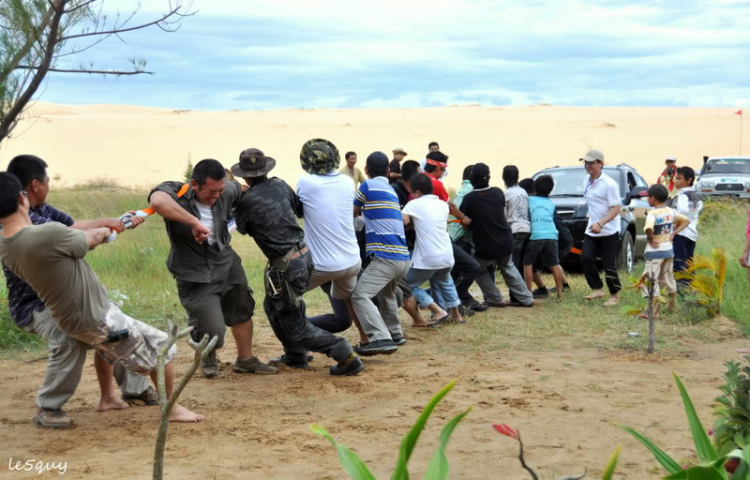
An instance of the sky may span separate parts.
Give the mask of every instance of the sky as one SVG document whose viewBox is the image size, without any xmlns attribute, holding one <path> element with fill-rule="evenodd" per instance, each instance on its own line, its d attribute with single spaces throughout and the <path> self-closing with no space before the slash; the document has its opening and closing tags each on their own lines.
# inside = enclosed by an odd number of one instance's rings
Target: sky
<svg viewBox="0 0 750 480">
<path fill-rule="evenodd" d="M 50 73 L 40 100 L 68 104 L 130 104 L 181 109 L 240 110 L 299 108 L 387 108 L 477 104 L 496 105 L 660 106 L 733 107 L 750 104 L 750 1 L 667 1 L 611 0 L 589 1 L 379 0 L 375 2 L 344 0 L 195 0 L 191 6 L 198 14 L 183 20 L 179 31 L 170 34 L 153 27 L 112 38 L 80 54 L 59 59 L 59 69 L 92 64 L 97 68 L 128 68 L 128 58 L 143 58 L 155 75 L 112 78 Z M 130 25 L 153 19 L 166 10 L 169 0 L 146 0 Z M 104 0 L 104 8 L 109 17 L 134 10 L 136 0 Z"/>
</svg>

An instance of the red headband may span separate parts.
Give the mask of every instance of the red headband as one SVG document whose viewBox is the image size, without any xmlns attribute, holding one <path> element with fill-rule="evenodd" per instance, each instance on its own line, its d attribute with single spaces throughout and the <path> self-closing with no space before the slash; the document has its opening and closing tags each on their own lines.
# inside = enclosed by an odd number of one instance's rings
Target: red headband
<svg viewBox="0 0 750 480">
<path fill-rule="evenodd" d="M 429 159 L 426 159 L 426 163 L 432 165 L 438 166 L 443 168 L 447 167 L 447 163 L 439 162 L 435 160 L 431 159 L 427 158 Z"/>
</svg>

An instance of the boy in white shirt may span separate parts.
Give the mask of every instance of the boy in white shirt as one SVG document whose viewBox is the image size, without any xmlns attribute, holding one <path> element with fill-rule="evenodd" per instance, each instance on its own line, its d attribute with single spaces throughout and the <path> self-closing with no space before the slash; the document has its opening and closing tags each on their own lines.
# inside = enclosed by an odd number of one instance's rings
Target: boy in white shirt
<svg viewBox="0 0 750 480">
<path fill-rule="evenodd" d="M 674 237 L 673 243 L 674 257 L 674 272 L 684 271 L 687 267 L 687 263 L 692 260 L 698 236 L 697 226 L 699 214 L 703 206 L 700 193 L 696 192 L 693 186 L 696 176 L 694 170 L 690 167 L 678 167 L 674 182 L 679 192 L 676 197 L 672 200 L 672 204 L 676 211 L 689 219 L 691 224 Z M 681 291 L 690 283 L 687 279 L 678 281 L 678 285 Z"/>
<path fill-rule="evenodd" d="M 405 228 L 412 224 L 416 232 L 416 241 L 412 259 L 412 265 L 404 280 L 412 288 L 414 297 L 421 308 L 431 310 L 437 320 L 434 325 L 448 321 L 464 323 L 458 309 L 460 301 L 450 273 L 454 263 L 453 248 L 447 229 L 449 210 L 448 204 L 433 194 L 432 180 L 425 173 L 413 176 L 410 182 L 413 199 L 401 210 Z M 431 278 L 431 287 L 439 290 L 446 308 L 450 310 L 450 314 L 443 310 L 421 286 Z"/>
<path fill-rule="evenodd" d="M 674 311 L 677 290 L 674 275 L 672 270 L 674 254 L 672 242 L 673 238 L 687 227 L 691 223 L 688 218 L 665 205 L 669 197 L 669 190 L 662 184 L 655 184 L 648 189 L 648 203 L 653 209 L 648 212 L 644 229 L 648 239 L 648 244 L 645 251 L 645 270 L 638 283 L 642 283 L 648 278 L 657 283 L 653 295 L 658 298 L 662 289 L 666 288 L 669 298 L 669 310 Z M 642 285 L 644 296 L 648 296 L 647 286 Z M 638 318 L 648 318 L 647 312 L 642 312 Z M 658 303 L 654 308 L 654 316 L 658 315 Z"/>
</svg>

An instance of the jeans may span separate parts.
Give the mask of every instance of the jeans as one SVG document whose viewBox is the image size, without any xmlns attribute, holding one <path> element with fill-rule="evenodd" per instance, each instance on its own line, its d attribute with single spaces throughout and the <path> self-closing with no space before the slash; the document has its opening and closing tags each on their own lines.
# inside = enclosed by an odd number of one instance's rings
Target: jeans
<svg viewBox="0 0 750 480">
<path fill-rule="evenodd" d="M 616 258 L 619 247 L 619 234 L 614 234 L 609 236 L 597 237 L 586 235 L 584 239 L 581 257 L 581 263 L 584 270 L 585 277 L 590 288 L 594 290 L 598 290 L 603 288 L 603 284 L 600 277 L 597 262 L 600 257 L 603 264 L 607 284 L 610 294 L 614 295 L 619 292 L 622 288 L 616 267 Z"/>
<path fill-rule="evenodd" d="M 674 261 L 673 267 L 675 273 L 686 270 L 687 266 L 687 262 L 693 259 L 696 242 L 689 239 L 681 235 L 676 235 L 673 241 Z M 682 290 L 689 286 L 691 280 L 685 279 L 677 280 L 678 288 Z"/>
<path fill-rule="evenodd" d="M 372 257 L 370 264 L 363 272 L 358 281 L 352 297 L 353 307 L 363 329 L 371 341 L 384 340 L 389 340 L 394 336 L 402 335 L 401 327 L 398 316 L 398 306 L 395 290 L 399 281 L 407 275 L 411 262 L 407 260 L 401 261 L 384 259 L 377 257 Z M 379 307 L 376 307 L 371 299 L 377 296 Z"/>
<path fill-rule="evenodd" d="M 526 306 L 534 305 L 533 297 L 515 266 L 512 262 L 512 254 L 496 260 L 492 260 L 477 258 L 482 271 L 477 283 L 482 291 L 485 301 L 493 303 L 499 303 L 503 302 L 503 298 L 502 294 L 495 284 L 494 277 L 487 267 L 495 263 L 503 277 L 510 294 L 514 300 Z"/>
<path fill-rule="evenodd" d="M 264 309 L 275 334 L 282 344 L 287 358 L 290 362 L 305 363 L 308 351 L 323 353 L 339 362 L 345 359 L 353 350 L 347 340 L 341 337 L 337 337 L 328 332 L 313 325 L 307 318 L 305 312 L 306 308 L 302 295 L 307 289 L 308 283 L 314 267 L 310 253 L 308 252 L 290 261 L 285 274 L 285 280 L 280 298 L 273 298 L 269 293 L 270 288 L 266 282 L 266 295 L 264 301 Z"/>
<path fill-rule="evenodd" d="M 321 285 L 321 289 L 328 295 L 333 313 L 325 314 L 307 318 L 315 326 L 331 333 L 339 333 L 347 330 L 352 324 L 352 320 L 349 314 L 349 311 L 344 300 L 336 299 L 332 297 L 331 293 L 332 281 Z"/>
<path fill-rule="evenodd" d="M 412 288 L 413 294 L 420 308 L 425 309 L 435 303 L 433 299 L 421 286 L 425 281 L 430 280 L 431 290 L 431 294 L 435 296 L 435 293 L 440 292 L 443 302 L 440 306 L 444 309 L 458 307 L 460 303 L 456 289 L 450 274 L 452 267 L 449 267 L 438 270 L 430 270 L 411 268 L 407 274 L 405 279 L 408 285 Z"/>
<path fill-rule="evenodd" d="M 527 244 L 530 234 L 526 232 L 520 233 L 513 233 L 514 241 L 514 247 L 512 255 L 512 261 L 518 270 L 522 277 L 524 276 L 524 268 L 523 261 L 525 252 L 525 248 Z"/>
<path fill-rule="evenodd" d="M 454 265 L 451 271 L 451 276 L 458 296 L 462 303 L 471 303 L 473 299 L 469 292 L 470 287 L 479 277 L 482 271 L 478 262 L 471 254 L 471 245 L 459 239 L 459 242 L 453 243 Z"/>
</svg>

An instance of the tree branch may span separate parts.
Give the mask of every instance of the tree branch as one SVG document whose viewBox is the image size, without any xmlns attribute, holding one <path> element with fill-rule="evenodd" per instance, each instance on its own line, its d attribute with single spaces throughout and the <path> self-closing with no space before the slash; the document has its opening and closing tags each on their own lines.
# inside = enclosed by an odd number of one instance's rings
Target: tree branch
<svg viewBox="0 0 750 480">
<path fill-rule="evenodd" d="M 140 70 L 127 71 L 109 70 L 74 69 L 66 69 L 48 68 L 47 72 L 68 73 L 83 73 L 88 74 L 111 75 L 117 76 L 136 75 L 142 74 L 155 75 L 155 73 L 150 71 Z M 18 69 L 35 70 L 42 67 L 20 65 L 16 67 Z"/>
<path fill-rule="evenodd" d="M 31 99 L 38 89 L 47 73 L 51 65 L 54 56 L 58 33 L 63 13 L 63 7 L 65 0 L 56 0 L 58 5 L 55 10 L 50 26 L 45 53 L 42 63 L 37 70 L 27 89 L 16 101 L 6 115 L 3 116 L 0 122 L 0 142 L 7 137 L 16 119 L 21 113 L 26 105 Z"/>
<path fill-rule="evenodd" d="M 55 12 L 54 8 L 50 8 L 43 18 L 41 23 L 38 28 L 33 28 L 33 34 L 28 36 L 25 44 L 9 62 L 4 70 L 0 74 L 0 83 L 5 83 L 8 76 L 24 58 L 30 51 L 36 41 L 40 40 L 41 34 L 48 26 Z"/>
<path fill-rule="evenodd" d="M 77 10 L 84 8 L 99 0 L 89 0 L 77 6 L 70 9 L 65 10 L 64 13 L 71 13 L 76 11 Z"/>
<path fill-rule="evenodd" d="M 117 34 L 141 29 L 156 25 L 163 30 L 169 32 L 173 32 L 177 30 L 173 30 L 166 29 L 162 25 L 168 18 L 175 16 L 182 18 L 195 15 L 195 12 L 191 12 L 183 14 L 178 12 L 184 7 L 181 5 L 174 8 L 160 18 L 154 21 L 136 26 L 127 28 L 122 28 L 106 31 L 97 31 L 67 36 L 60 39 L 61 42 L 77 38 L 96 36 Z"/>
</svg>

